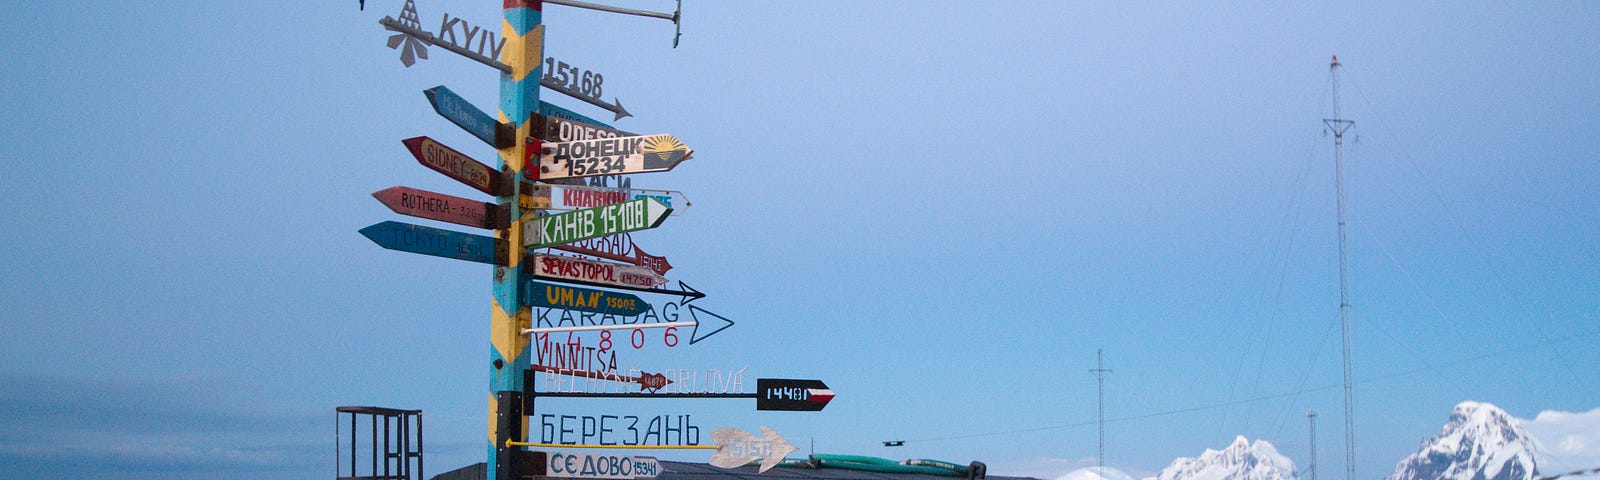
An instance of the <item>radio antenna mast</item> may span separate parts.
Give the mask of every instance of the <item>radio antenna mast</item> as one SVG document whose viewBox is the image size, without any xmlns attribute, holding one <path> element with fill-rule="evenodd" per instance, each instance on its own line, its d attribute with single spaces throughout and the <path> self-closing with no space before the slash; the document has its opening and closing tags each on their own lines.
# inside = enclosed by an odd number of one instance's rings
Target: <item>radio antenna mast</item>
<svg viewBox="0 0 1600 480">
<path fill-rule="evenodd" d="M 1348 283 L 1346 233 L 1346 204 L 1344 195 L 1343 164 L 1343 135 L 1354 125 L 1353 121 L 1340 118 L 1339 89 L 1339 79 L 1338 72 L 1341 65 L 1334 54 L 1330 66 L 1333 101 L 1333 118 L 1322 119 L 1326 128 L 1333 133 L 1335 142 L 1336 194 L 1337 211 L 1340 296 L 1340 316 L 1343 351 L 1343 380 L 1346 460 L 1347 480 L 1355 480 L 1355 452 L 1353 408 L 1352 338 L 1349 315 L 1350 305 L 1348 294 Z"/>
</svg>

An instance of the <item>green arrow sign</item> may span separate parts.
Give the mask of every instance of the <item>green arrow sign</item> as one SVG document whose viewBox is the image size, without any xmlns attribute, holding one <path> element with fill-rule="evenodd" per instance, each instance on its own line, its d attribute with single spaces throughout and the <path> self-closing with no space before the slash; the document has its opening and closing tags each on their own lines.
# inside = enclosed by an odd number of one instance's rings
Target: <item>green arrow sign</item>
<svg viewBox="0 0 1600 480">
<path fill-rule="evenodd" d="M 540 248 L 610 235 L 655 228 L 671 213 L 672 209 L 653 198 L 642 198 L 631 201 L 534 218 L 523 221 L 524 246 L 528 248 Z"/>
</svg>

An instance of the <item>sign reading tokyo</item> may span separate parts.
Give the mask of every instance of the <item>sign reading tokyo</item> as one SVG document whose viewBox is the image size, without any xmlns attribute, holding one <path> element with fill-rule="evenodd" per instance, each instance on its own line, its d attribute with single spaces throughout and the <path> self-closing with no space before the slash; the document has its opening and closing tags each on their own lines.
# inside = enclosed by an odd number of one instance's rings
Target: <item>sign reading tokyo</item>
<svg viewBox="0 0 1600 480">
<path fill-rule="evenodd" d="M 536 165 L 527 165 L 528 169 L 541 180 L 664 171 L 669 170 L 692 155 L 693 150 L 670 134 L 604 138 L 568 142 L 548 143 L 542 145 Z"/>
<path fill-rule="evenodd" d="M 528 219 L 523 222 L 524 246 L 530 248 L 540 248 L 588 239 L 657 227 L 673 210 L 654 198 L 642 198 L 637 200 Z"/>
<path fill-rule="evenodd" d="M 655 478 L 661 470 L 658 460 L 652 457 L 560 452 L 547 452 L 547 467 L 543 476 L 559 478 L 576 478 L 626 480 Z"/>
</svg>

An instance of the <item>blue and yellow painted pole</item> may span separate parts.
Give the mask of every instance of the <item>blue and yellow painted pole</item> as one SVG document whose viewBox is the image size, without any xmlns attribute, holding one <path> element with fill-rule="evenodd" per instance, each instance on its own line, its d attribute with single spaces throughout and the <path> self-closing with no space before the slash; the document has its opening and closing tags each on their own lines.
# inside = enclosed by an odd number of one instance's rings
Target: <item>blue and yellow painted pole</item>
<svg viewBox="0 0 1600 480">
<path fill-rule="evenodd" d="M 515 127 L 517 140 L 511 147 L 498 150 L 499 166 L 513 181 L 509 196 L 497 197 L 497 203 L 512 216 L 510 225 L 499 233 L 509 246 L 508 265 L 495 268 L 492 305 L 489 397 L 487 478 L 500 480 L 515 478 L 517 451 L 506 444 L 508 440 L 520 441 L 528 436 L 522 409 L 523 372 L 529 368 L 529 341 L 519 330 L 530 326 L 531 314 L 529 307 L 522 304 L 518 289 L 526 280 L 520 265 L 525 255 L 520 218 L 533 213 L 522 209 L 518 200 L 522 187 L 524 160 L 531 154 L 537 154 L 539 140 L 531 136 L 530 114 L 538 110 L 543 58 L 542 2 L 538 0 L 503 0 L 502 37 L 506 40 L 499 61 L 511 67 L 511 71 L 500 74 L 499 120 Z"/>
</svg>

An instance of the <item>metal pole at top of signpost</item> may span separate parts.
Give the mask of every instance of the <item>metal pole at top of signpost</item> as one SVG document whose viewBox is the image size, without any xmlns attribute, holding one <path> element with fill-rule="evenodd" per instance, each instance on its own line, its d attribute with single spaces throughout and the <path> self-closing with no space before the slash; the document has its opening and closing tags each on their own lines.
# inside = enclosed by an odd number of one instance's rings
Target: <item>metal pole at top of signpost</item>
<svg viewBox="0 0 1600 480">
<path fill-rule="evenodd" d="M 500 72 L 499 120 L 513 125 L 517 138 L 512 146 L 498 150 L 499 166 L 502 172 L 513 178 L 509 195 L 495 197 L 497 204 L 510 215 L 509 226 L 498 232 L 509 248 L 507 265 L 496 267 L 493 276 L 489 397 L 487 478 L 497 480 L 517 479 L 517 449 L 508 447 L 505 441 L 526 439 L 527 430 L 522 398 L 524 385 L 523 372 L 529 368 L 529 339 L 519 331 L 531 321 L 530 307 L 522 304 L 518 289 L 527 279 L 520 266 L 525 254 L 521 219 L 526 212 L 517 200 L 525 180 L 536 180 L 536 173 L 530 178 L 523 172 L 526 157 L 538 154 L 539 140 L 531 136 L 528 123 L 531 113 L 538 111 L 543 59 L 542 1 L 538 0 L 501 0 L 504 6 L 502 36 L 506 41 L 498 61 L 509 66 L 509 72 Z"/>
</svg>

